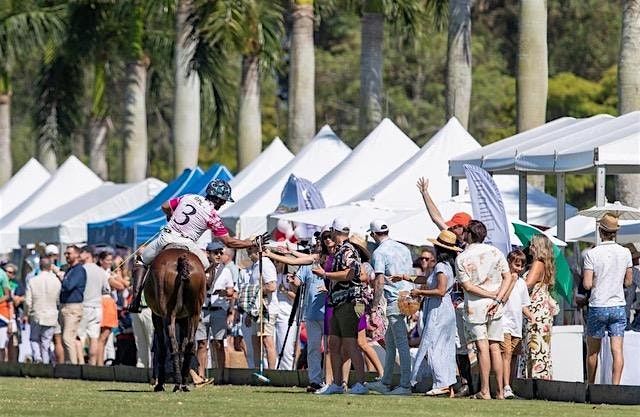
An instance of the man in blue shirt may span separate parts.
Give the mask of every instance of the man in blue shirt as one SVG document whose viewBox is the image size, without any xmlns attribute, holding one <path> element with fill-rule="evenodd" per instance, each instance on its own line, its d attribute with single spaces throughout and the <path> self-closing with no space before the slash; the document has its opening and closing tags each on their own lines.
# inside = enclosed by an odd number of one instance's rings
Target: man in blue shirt
<svg viewBox="0 0 640 417">
<path fill-rule="evenodd" d="M 78 355 L 83 353 L 77 351 L 76 346 L 76 339 L 78 330 L 83 314 L 83 307 L 84 293 L 87 278 L 86 271 L 80 261 L 80 250 L 75 244 L 67 247 L 64 253 L 69 268 L 64 276 L 62 280 L 60 298 L 62 323 L 62 338 L 65 356 L 65 360 L 75 364 L 79 363 Z"/>
<path fill-rule="evenodd" d="M 369 389 L 380 393 L 392 395 L 411 395 L 410 379 L 411 375 L 411 359 L 409 349 L 405 317 L 400 311 L 398 305 L 398 296 L 400 291 L 410 291 L 412 285 L 403 281 L 394 283 L 389 278 L 394 275 L 403 274 L 413 275 L 412 267 L 413 263 L 409 249 L 404 245 L 389 238 L 389 228 L 383 220 L 373 220 L 370 225 L 371 237 L 379 244 L 372 256 L 372 265 L 376 275 L 373 305 L 378 305 L 383 293 L 387 303 L 386 313 L 388 321 L 388 326 L 384 337 L 386 348 L 384 375 L 381 381 L 369 383 Z M 395 364 L 396 348 L 399 354 L 401 375 L 399 386 L 392 390 L 390 388 L 393 371 Z"/>
</svg>

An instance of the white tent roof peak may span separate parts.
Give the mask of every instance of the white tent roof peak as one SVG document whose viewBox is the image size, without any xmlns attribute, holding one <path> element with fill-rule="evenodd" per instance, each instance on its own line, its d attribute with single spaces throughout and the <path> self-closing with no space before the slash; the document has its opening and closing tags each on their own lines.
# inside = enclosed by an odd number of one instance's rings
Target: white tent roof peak
<svg viewBox="0 0 640 417">
<path fill-rule="evenodd" d="M 238 201 L 259 186 L 270 177 L 292 160 L 294 156 L 278 136 L 262 151 L 262 153 L 243 169 L 229 182 L 232 188 L 232 196 L 234 200 Z"/>
<path fill-rule="evenodd" d="M 373 131 L 368 134 L 344 161 L 320 180 L 316 184 L 328 206 L 339 204 L 349 201 L 361 190 L 383 179 L 399 166 L 415 155 L 419 148 L 410 138 L 389 119 L 385 117 Z M 346 186 L 350 181 L 355 186 Z"/>
<path fill-rule="evenodd" d="M 99 186 L 104 182 L 75 156 L 70 156 L 58 169 L 48 181 L 37 190 L 26 200 L 22 204 L 0 219 L 0 253 L 5 253 L 18 246 L 18 232 L 19 226 L 34 219 L 47 212 L 62 205 L 87 192 Z"/>
<path fill-rule="evenodd" d="M 351 150 L 329 127 L 325 125 L 311 141 L 302 148 L 296 156 L 259 186 L 233 205 L 220 211 L 221 216 L 232 230 L 244 237 L 252 234 L 265 232 L 267 216 L 277 208 L 284 187 L 291 174 L 315 182 L 346 158 Z"/>
<path fill-rule="evenodd" d="M 43 166 L 34 158 L 30 158 L 0 189 L 0 218 L 1 218 L 23 202 L 36 190 L 43 185 L 46 181 L 50 179 L 51 175 L 47 169 Z"/>
<path fill-rule="evenodd" d="M 459 122 L 456 118 L 452 117 L 416 154 L 383 179 L 357 195 L 350 201 L 368 200 L 378 205 L 400 209 L 416 209 L 423 206 L 422 198 L 415 186 L 417 179 L 424 176 L 428 178 L 430 194 L 435 201 L 445 201 L 451 197 L 450 179 L 447 174 L 448 160 L 454 156 L 464 152 L 468 152 L 480 148 L 479 144 Z"/>
</svg>

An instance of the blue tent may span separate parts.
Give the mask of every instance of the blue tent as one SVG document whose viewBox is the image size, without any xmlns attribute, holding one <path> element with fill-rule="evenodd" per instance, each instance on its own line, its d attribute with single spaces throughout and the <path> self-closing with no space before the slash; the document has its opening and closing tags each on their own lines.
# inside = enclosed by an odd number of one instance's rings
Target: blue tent
<svg viewBox="0 0 640 417">
<path fill-rule="evenodd" d="M 160 207 L 162 203 L 173 197 L 182 193 L 186 185 L 195 178 L 199 178 L 203 176 L 203 171 L 199 168 L 193 169 L 185 169 L 176 179 L 171 182 L 159 193 L 151 200 L 128 213 L 117 218 L 95 223 L 88 223 L 88 244 L 105 244 L 116 245 L 115 234 L 115 225 L 118 220 L 124 220 L 136 218 L 142 215 L 146 212 L 151 211 Z"/>
<path fill-rule="evenodd" d="M 166 219 L 158 204 L 155 210 L 147 212 L 133 219 L 119 219 L 116 223 L 116 243 L 130 247 L 136 247 L 144 243 L 153 238 L 166 223 Z M 204 194 L 204 193 L 209 182 L 214 179 L 221 179 L 229 181 L 233 176 L 225 166 L 219 164 L 215 164 L 199 178 L 191 182 L 176 196 L 186 194 Z"/>
</svg>

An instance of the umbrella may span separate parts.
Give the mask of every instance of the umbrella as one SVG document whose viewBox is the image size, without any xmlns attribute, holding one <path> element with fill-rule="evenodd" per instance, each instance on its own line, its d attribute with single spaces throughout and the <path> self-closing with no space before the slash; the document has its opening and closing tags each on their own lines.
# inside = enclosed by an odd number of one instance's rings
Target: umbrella
<svg viewBox="0 0 640 417">
<path fill-rule="evenodd" d="M 611 203 L 607 203 L 603 206 L 595 206 L 585 210 L 580 211 L 578 214 L 589 217 L 600 219 L 604 214 L 608 213 L 612 214 L 622 220 L 640 220 L 640 209 L 623 205 L 618 201 Z"/>
<path fill-rule="evenodd" d="M 573 293 L 573 277 L 571 271 L 562 251 L 555 243 L 552 242 L 556 268 L 556 280 L 554 290 L 555 294 L 563 297 L 568 303 L 572 303 Z M 516 234 L 525 246 L 528 245 L 532 237 L 537 234 L 543 234 L 542 231 L 525 223 L 514 223 L 513 224 Z"/>
</svg>

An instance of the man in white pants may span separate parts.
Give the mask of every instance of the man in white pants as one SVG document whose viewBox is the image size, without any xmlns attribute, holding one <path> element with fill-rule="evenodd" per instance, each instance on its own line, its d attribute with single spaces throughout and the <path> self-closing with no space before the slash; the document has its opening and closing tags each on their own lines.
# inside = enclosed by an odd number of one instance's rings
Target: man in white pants
<svg viewBox="0 0 640 417">
<path fill-rule="evenodd" d="M 283 355 L 278 369 L 287 370 L 294 370 L 294 349 L 297 332 L 297 325 L 295 320 L 294 320 L 287 336 L 287 330 L 289 326 L 289 319 L 292 313 L 293 303 L 295 299 L 297 290 L 301 283 L 300 279 L 296 275 L 289 273 L 278 273 L 277 290 L 277 295 L 276 332 L 276 351 L 278 354 L 282 351 Z"/>
<path fill-rule="evenodd" d="M 49 364 L 53 337 L 56 326 L 58 322 L 58 305 L 61 283 L 57 276 L 51 271 L 52 265 L 49 258 L 44 257 L 39 260 L 40 272 L 36 279 L 30 280 L 27 286 L 25 297 L 25 309 L 29 318 L 31 330 L 30 337 L 32 344 L 32 349 L 38 349 L 32 353 L 34 358 L 39 358 L 43 364 Z"/>
</svg>

